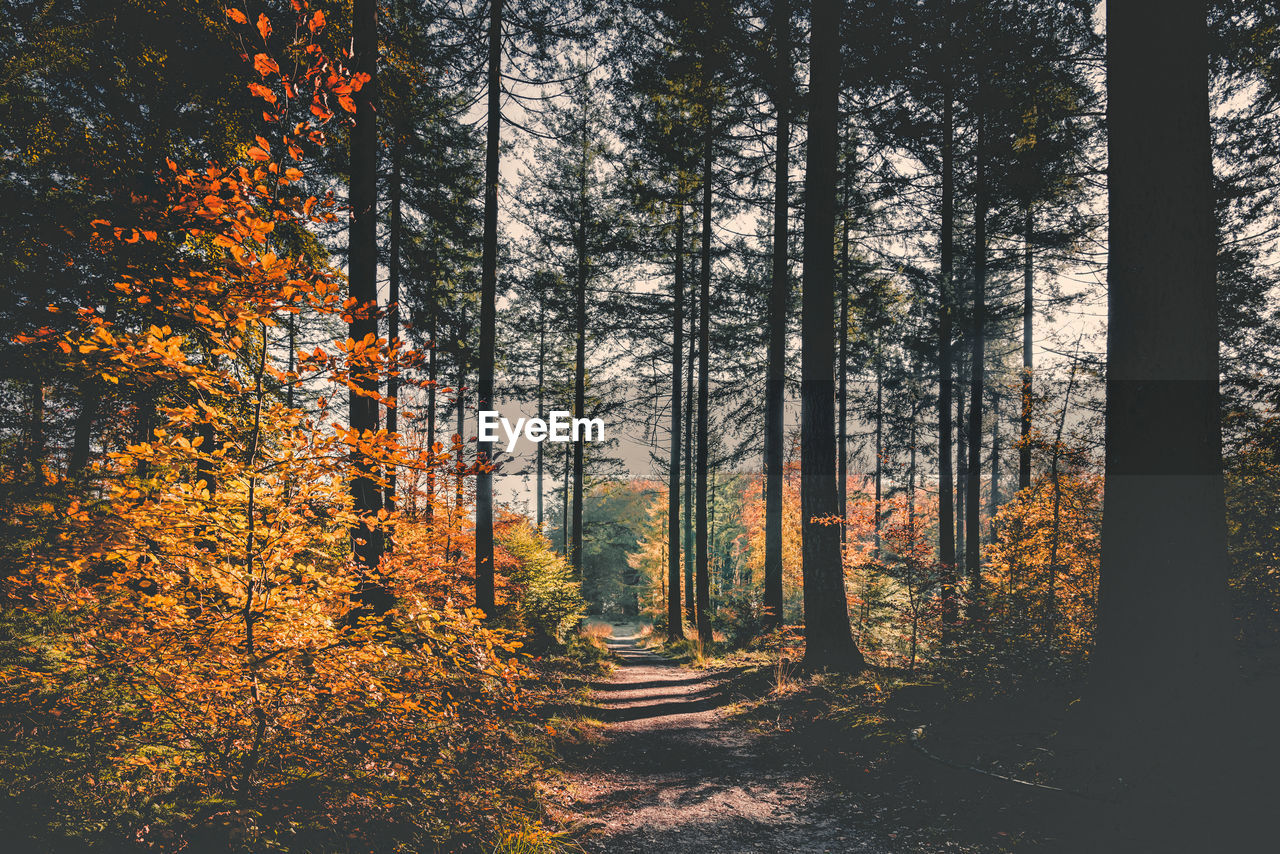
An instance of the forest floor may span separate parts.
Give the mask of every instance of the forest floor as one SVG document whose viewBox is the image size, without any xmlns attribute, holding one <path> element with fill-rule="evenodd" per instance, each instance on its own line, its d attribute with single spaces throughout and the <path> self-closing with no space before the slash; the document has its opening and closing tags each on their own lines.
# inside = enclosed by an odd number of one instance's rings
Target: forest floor
<svg viewBox="0 0 1280 854">
<path fill-rule="evenodd" d="M 783 743 L 734 719 L 728 713 L 735 701 L 734 670 L 692 670 L 640 646 L 636 626 L 619 625 L 607 642 L 618 663 L 611 680 L 594 684 L 595 715 L 604 724 L 600 740 L 571 760 L 571 767 L 551 786 L 558 819 L 579 829 L 579 842 L 586 851 L 619 854 L 659 851 L 740 852 L 895 852 L 889 837 L 875 829 L 853 795 Z"/>
<path fill-rule="evenodd" d="M 592 704 L 561 739 L 562 765 L 543 783 L 549 812 L 587 853 L 608 854 L 697 851 L 701 854 L 845 852 L 852 854 L 1077 854 L 1084 851 L 1135 851 L 1127 805 L 1052 788 L 1086 781 L 1093 759 L 1070 756 L 1068 743 L 1052 736 L 1066 725 L 1064 696 L 1033 695 L 958 701 L 937 685 L 871 670 L 859 677 L 787 674 L 761 655 L 739 654 L 693 668 L 646 648 L 649 641 L 635 625 L 616 625 L 607 642 L 616 666 L 609 680 L 592 683 Z M 1273 789 L 1241 783 L 1251 803 Z M 1247 846 L 1228 846 L 1217 850 L 1266 850 Z M 1223 823 L 1203 816 L 1207 828 Z"/>
</svg>

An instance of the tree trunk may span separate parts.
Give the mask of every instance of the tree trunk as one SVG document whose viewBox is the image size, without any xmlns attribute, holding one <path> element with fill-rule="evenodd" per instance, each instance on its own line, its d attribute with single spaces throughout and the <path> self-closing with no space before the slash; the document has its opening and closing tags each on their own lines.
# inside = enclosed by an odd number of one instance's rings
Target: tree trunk
<svg viewBox="0 0 1280 854">
<path fill-rule="evenodd" d="M 389 247 L 388 342 L 393 359 L 398 360 L 401 341 L 400 294 L 402 222 L 401 201 L 402 190 L 401 151 L 398 139 L 393 142 L 391 153 Z M 386 429 L 392 438 L 398 440 L 399 370 L 394 361 L 387 379 Z M 394 464 L 389 468 L 383 504 L 389 513 L 396 509 L 397 468 Z M 388 531 L 386 546 L 388 551 L 394 550 L 394 533 Z"/>
<path fill-rule="evenodd" d="M 801 481 L 806 667 L 858 672 L 865 664 L 852 639 L 840 552 L 838 527 L 821 523 L 838 514 L 836 479 L 834 412 L 834 330 L 830 315 L 834 300 L 834 245 L 836 189 L 831 180 L 837 169 L 837 133 L 840 78 L 840 24 L 843 8 L 842 0 L 815 0 L 812 7 L 810 46 L 811 64 L 809 131 L 805 184 L 803 301 L 802 306 Z"/>
<path fill-rule="evenodd" d="M 697 613 L 694 590 L 695 558 L 696 551 L 694 539 L 694 502 L 693 495 L 694 473 L 693 425 L 695 417 L 694 393 L 694 371 L 697 355 L 697 338 L 696 329 L 698 300 L 695 293 L 691 308 L 689 338 L 690 344 L 686 378 L 684 452 L 684 559 L 685 605 L 687 619 L 696 626 Z"/>
<path fill-rule="evenodd" d="M 968 480 L 968 456 L 967 423 L 965 419 L 965 400 L 963 376 L 965 372 L 962 346 L 956 360 L 956 376 L 960 390 L 956 395 L 955 421 L 956 443 L 956 541 L 957 569 L 959 574 L 963 574 L 966 566 L 966 538 L 967 504 L 966 499 Z"/>
<path fill-rule="evenodd" d="M 883 374 L 882 331 L 878 330 L 876 334 L 875 347 L 875 370 L 876 388 L 874 466 L 874 552 L 877 560 L 882 559 L 883 465 L 883 432 L 884 418 L 883 395 Z"/>
<path fill-rule="evenodd" d="M 1100 604 L 1094 674 L 1096 695 L 1122 731 L 1146 742 L 1185 744 L 1187 731 L 1211 741 L 1218 729 L 1205 725 L 1219 710 L 1230 668 L 1226 574 L 1227 566 L 1219 403 L 1219 375 L 1214 226 L 1207 84 L 1205 3 L 1112 2 L 1108 7 L 1109 249 L 1109 307 L 1107 380 L 1106 487 L 1103 522 Z M 1172 815 L 1174 825 L 1203 838 L 1219 825 L 1196 810 Z M 1210 838 L 1202 840 L 1195 850 L 1225 850 Z M 1179 745 L 1178 762 L 1188 758 Z"/>
<path fill-rule="evenodd" d="M 1031 486 L 1031 454 L 1030 437 L 1032 422 L 1033 362 L 1034 278 L 1033 246 L 1034 226 L 1034 216 L 1031 204 L 1027 202 L 1024 212 L 1023 317 L 1023 325 L 1021 395 L 1019 460 L 1019 490 L 1026 489 Z"/>
<path fill-rule="evenodd" d="M 986 226 L 988 195 L 985 184 L 986 176 L 985 125 L 980 84 L 977 138 L 973 274 L 973 294 L 971 334 L 969 415 L 967 419 L 968 459 L 967 471 L 966 520 L 967 535 L 965 561 L 968 578 L 968 603 L 971 616 L 979 611 L 982 593 L 980 513 L 981 509 L 982 437 L 985 342 L 985 302 L 987 250 Z"/>
<path fill-rule="evenodd" d="M 545 368 L 547 351 L 546 344 L 546 305 L 544 292 L 539 289 L 539 335 L 537 377 L 537 417 L 546 419 L 545 402 Z M 545 442 L 537 442 L 536 447 L 536 523 L 539 534 L 543 533 L 544 515 L 544 468 L 545 464 L 544 449 Z"/>
<path fill-rule="evenodd" d="M 564 466 L 562 500 L 562 528 L 561 551 L 567 558 L 569 554 L 568 546 L 569 542 L 569 525 L 570 515 L 569 510 L 571 489 L 570 480 L 572 453 L 571 448 L 566 444 L 564 454 Z"/>
<path fill-rule="evenodd" d="M 773 25 L 776 49 L 774 102 L 777 114 L 774 197 L 772 275 L 769 303 L 768 371 L 765 394 L 765 556 L 763 602 L 765 627 L 779 627 L 783 621 L 783 474 L 787 315 L 790 287 L 788 264 L 789 169 L 790 155 L 790 93 L 792 69 L 790 35 L 790 12 L 788 0 L 775 0 Z"/>
<path fill-rule="evenodd" d="M 425 515 L 429 528 L 434 520 L 434 508 L 436 497 L 436 468 L 435 447 L 437 427 L 436 422 L 437 391 L 438 385 L 438 320 L 439 308 L 437 304 L 438 275 L 439 271 L 438 264 L 434 264 L 429 272 L 430 288 L 427 299 L 429 346 L 427 357 L 428 363 L 427 408 L 427 441 L 431 456 L 426 475 L 427 487 Z"/>
<path fill-rule="evenodd" d="M 842 228 L 840 281 L 840 297 L 837 369 L 838 386 L 837 445 L 837 481 L 841 553 L 843 557 L 847 539 L 846 521 L 848 514 L 847 486 L 848 472 L 848 372 L 850 288 L 849 273 L 849 261 L 848 182 L 846 177 L 843 211 L 841 216 Z"/>
<path fill-rule="evenodd" d="M 585 154 L 579 169 L 578 221 L 575 238 L 576 265 L 575 284 L 575 363 L 574 386 L 574 417 L 585 418 L 585 384 L 586 380 L 585 347 L 587 318 L 586 305 L 587 278 L 586 217 L 586 176 L 587 164 Z M 572 532 L 570 562 L 578 579 L 582 578 L 583 519 L 585 438 L 573 442 L 573 467 Z M 585 142 L 587 132 L 585 126 L 580 131 Z"/>
<path fill-rule="evenodd" d="M 378 47 L 377 0 L 356 0 L 353 9 L 353 49 L 356 69 L 371 78 L 355 95 L 356 119 L 351 133 L 350 194 L 351 208 L 349 229 L 348 270 L 350 295 L 355 304 L 348 334 L 356 342 L 378 337 L 377 300 L 377 178 L 378 138 L 375 106 Z M 361 433 L 377 431 L 379 379 L 373 366 L 354 364 L 356 388 L 349 395 L 350 428 Z M 351 485 L 355 512 L 364 520 L 375 516 L 382 507 L 382 494 L 375 480 L 373 462 L 357 451 L 353 451 L 355 474 Z M 382 532 L 363 520 L 352 531 L 353 551 L 364 572 L 372 572 L 380 561 L 385 547 Z M 390 606 L 390 594 L 376 582 L 364 581 L 357 596 L 363 606 L 380 613 Z"/>
<path fill-rule="evenodd" d="M 949 63 L 943 69 L 943 119 L 941 151 L 942 168 L 938 332 L 938 441 L 939 497 L 938 548 L 940 567 L 941 614 L 944 643 L 949 641 L 958 622 L 954 489 L 952 458 L 952 396 L 953 382 L 952 347 L 954 258 L 953 239 L 954 217 L 954 122 Z M 950 50 L 950 1 L 944 13 L 945 36 L 943 40 L 944 58 Z"/>
<path fill-rule="evenodd" d="M 695 589 L 696 623 L 700 640 L 705 644 L 712 640 L 709 593 L 708 512 L 707 506 L 708 474 L 709 386 L 709 344 L 712 214 L 713 129 L 709 71 L 704 70 L 705 122 L 703 146 L 700 291 L 698 305 L 698 374 L 697 397 L 697 449 L 695 494 L 696 506 L 695 510 L 696 546 Z"/>
<path fill-rule="evenodd" d="M 68 463 L 68 477 L 75 477 L 83 473 L 88 466 L 91 450 L 93 428 L 96 421 L 98 401 L 97 390 L 86 380 L 79 386 L 80 405 L 74 425 L 72 445 Z"/>
<path fill-rule="evenodd" d="M 491 0 L 488 30 L 488 97 L 485 170 L 484 221 L 480 297 L 480 325 L 478 363 L 477 410 L 493 409 L 496 334 L 497 220 L 501 118 L 501 72 L 503 0 Z M 492 442 L 480 442 L 477 447 L 475 563 L 475 606 L 490 617 L 495 613 L 494 575 Z"/>
<path fill-rule="evenodd" d="M 989 488 L 988 505 L 989 527 L 988 542 L 995 543 L 998 535 L 996 516 L 999 509 L 1001 497 L 1000 492 L 1000 479 L 1001 475 L 1000 458 L 1001 452 L 1000 441 L 1001 403 L 1002 397 L 997 389 L 993 392 L 992 423 L 991 480 Z"/>
<path fill-rule="evenodd" d="M 683 427 L 682 399 L 684 332 L 684 246 L 685 236 L 684 203 L 683 198 L 678 202 L 672 304 L 672 372 L 670 458 L 668 485 L 668 576 L 666 581 L 668 641 L 684 639 L 681 594 L 680 468 L 681 464 L 681 431 Z"/>
</svg>

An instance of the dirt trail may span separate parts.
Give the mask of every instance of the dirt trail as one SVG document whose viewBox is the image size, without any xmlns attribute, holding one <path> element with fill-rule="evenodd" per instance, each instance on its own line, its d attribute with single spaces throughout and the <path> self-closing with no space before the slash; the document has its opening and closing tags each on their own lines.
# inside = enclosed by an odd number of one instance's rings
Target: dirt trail
<svg viewBox="0 0 1280 854">
<path fill-rule="evenodd" d="M 729 723 L 720 711 L 729 701 L 723 674 L 691 670 L 638 647 L 633 626 L 615 626 L 609 645 L 621 661 L 611 681 L 594 685 L 599 717 L 608 723 L 605 741 L 596 751 L 578 761 L 563 780 L 561 799 L 568 817 L 584 829 L 581 843 L 587 851 L 613 854 L 696 851 L 705 854 L 748 852 L 852 852 L 882 854 L 891 849 L 860 823 L 857 806 L 837 787 L 762 736 Z"/>
</svg>

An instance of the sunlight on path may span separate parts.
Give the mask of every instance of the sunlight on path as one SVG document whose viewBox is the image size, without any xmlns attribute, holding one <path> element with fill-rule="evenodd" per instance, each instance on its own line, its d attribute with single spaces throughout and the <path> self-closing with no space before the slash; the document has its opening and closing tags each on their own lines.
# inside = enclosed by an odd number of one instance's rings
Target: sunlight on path
<svg viewBox="0 0 1280 854">
<path fill-rule="evenodd" d="M 853 852 L 875 854 L 889 850 L 872 842 L 872 835 L 856 826 L 856 807 L 824 780 L 814 776 L 764 737 L 728 723 L 719 710 L 730 702 L 723 673 L 687 669 L 638 646 L 640 634 L 634 625 L 617 625 L 607 642 L 620 663 L 610 681 L 593 685 L 600 719 L 609 724 L 605 742 L 565 776 L 559 796 L 566 818 L 584 829 L 582 844 L 587 851 L 621 854 L 659 850 L 715 852 Z"/>
</svg>

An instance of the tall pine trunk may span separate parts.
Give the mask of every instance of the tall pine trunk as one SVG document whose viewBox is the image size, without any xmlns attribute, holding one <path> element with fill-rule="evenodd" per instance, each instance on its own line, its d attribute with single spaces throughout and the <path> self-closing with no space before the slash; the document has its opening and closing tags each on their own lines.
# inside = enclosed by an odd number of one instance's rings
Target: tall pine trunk
<svg viewBox="0 0 1280 854">
<path fill-rule="evenodd" d="M 968 600 L 971 611 L 976 614 L 982 595 L 980 511 L 981 501 L 983 395 L 985 376 L 985 305 L 987 250 L 986 222 L 988 211 L 988 194 L 986 186 L 986 163 L 984 106 L 980 84 L 976 161 L 973 266 L 973 291 L 971 317 L 969 411 L 967 420 L 968 460 L 966 479 L 967 490 L 965 506 L 967 535 L 965 557 L 965 565 L 968 576 Z"/>
<path fill-rule="evenodd" d="M 537 417 L 546 418 L 545 403 L 545 369 L 547 352 L 546 341 L 546 305 L 544 292 L 540 289 L 538 297 L 539 303 L 539 333 L 537 379 Z M 544 515 L 544 472 L 545 464 L 544 443 L 539 441 L 536 445 L 536 523 L 539 533 L 543 533 Z"/>
<path fill-rule="evenodd" d="M 709 591 L 708 506 L 709 348 L 712 217 L 713 125 L 710 98 L 710 75 L 704 63 L 704 87 L 705 103 L 702 175 L 701 258 L 698 309 L 698 358 L 695 495 L 695 534 L 696 542 L 695 597 L 696 621 L 699 638 L 705 644 L 712 640 Z"/>
<path fill-rule="evenodd" d="M 437 469 L 436 452 L 437 415 L 438 363 L 438 322 L 439 308 L 437 304 L 438 277 L 439 271 L 438 265 L 434 264 L 428 274 L 430 282 L 427 301 L 429 349 L 427 355 L 427 443 L 431 453 L 426 475 L 426 503 L 425 514 L 428 527 L 434 522 L 434 517 L 436 498 L 436 473 Z"/>
<path fill-rule="evenodd" d="M 578 220 L 575 237 L 576 268 L 575 279 L 575 360 L 573 413 L 575 418 L 585 418 L 585 389 L 586 375 L 585 354 L 587 313 L 586 309 L 587 273 L 587 257 L 586 236 L 587 222 L 586 185 L 588 164 L 584 153 L 579 169 Z M 570 562 L 578 579 L 582 579 L 584 476 L 585 439 L 580 438 L 573 442 L 573 463 L 572 534 L 570 553 Z M 585 152 L 587 130 L 584 124 L 581 130 L 583 144 Z"/>
<path fill-rule="evenodd" d="M 837 133 L 840 78 L 840 24 L 843 7 L 841 0 L 813 0 L 810 43 L 811 74 L 808 146 L 805 178 L 804 257 L 802 320 L 801 453 L 801 486 L 806 667 L 858 672 L 865 664 L 852 639 L 837 526 L 826 524 L 839 510 L 837 503 L 834 416 L 834 327 L 831 317 L 835 286 L 834 252 L 836 188 L 831 179 L 837 168 Z"/>
<path fill-rule="evenodd" d="M 953 327 L 954 239 L 954 112 L 949 57 L 951 46 L 950 1 L 944 11 L 943 66 L 943 112 L 941 153 L 942 169 L 938 327 L 938 364 L 939 390 L 937 407 L 938 419 L 939 519 L 938 526 L 941 608 L 944 642 L 949 641 L 958 621 L 955 517 L 954 496 L 952 422 L 953 363 L 952 350 Z"/>
<path fill-rule="evenodd" d="M 783 622 L 783 501 L 787 309 L 789 301 L 788 238 L 790 139 L 790 93 L 792 73 L 789 0 L 775 0 L 773 24 L 776 54 L 775 68 L 776 150 L 775 157 L 772 268 L 768 325 L 768 371 L 765 394 L 765 552 L 763 600 L 765 625 L 777 626 Z"/>
<path fill-rule="evenodd" d="M 1023 304 L 1022 309 L 1023 330 L 1019 462 L 1018 484 L 1020 490 L 1031 486 L 1031 456 L 1030 437 L 1032 422 L 1033 371 L 1034 365 L 1033 341 L 1034 329 L 1034 260 L 1033 253 L 1034 219 L 1032 206 L 1029 201 L 1024 208 Z"/>
<path fill-rule="evenodd" d="M 693 428 L 695 413 L 695 390 L 694 371 L 697 355 L 697 336 L 696 329 L 698 300 L 695 293 L 690 313 L 689 346 L 686 374 L 684 453 L 684 549 L 685 610 L 688 620 L 696 625 L 697 614 L 694 590 L 695 559 L 694 526 L 693 471 L 694 463 Z"/>
<path fill-rule="evenodd" d="M 839 507 L 841 552 L 843 556 L 847 540 L 846 520 L 848 515 L 847 487 L 848 481 L 848 375 L 850 296 L 849 255 L 850 232 L 848 217 L 849 191 L 846 179 L 843 210 L 841 217 L 842 227 L 840 281 L 840 296 L 837 369 L 838 386 L 837 445 L 837 498 Z"/>
<path fill-rule="evenodd" d="M 401 201 L 402 191 L 401 151 L 398 138 L 393 144 L 391 152 L 392 160 L 389 193 L 390 198 L 389 223 L 389 252 L 388 341 L 394 358 L 398 358 L 398 352 L 401 342 L 400 292 L 402 221 Z M 399 384 L 399 370 L 393 365 L 387 379 L 386 431 L 394 438 L 398 438 Z M 392 464 L 387 474 L 387 481 L 383 505 L 390 512 L 396 509 L 397 468 Z M 393 535 L 388 533 L 387 550 L 394 550 Z"/>
<path fill-rule="evenodd" d="M 480 297 L 480 327 L 477 372 L 477 410 L 488 410 L 494 407 L 494 384 L 496 333 L 497 219 L 501 117 L 501 69 L 503 0 L 491 0 L 488 30 L 488 91 L 484 203 L 484 221 Z M 493 478 L 491 465 L 494 442 L 480 442 L 477 447 L 475 562 L 475 606 L 491 618 L 495 610 L 493 518 Z"/>
<path fill-rule="evenodd" d="M 679 199 L 676 220 L 676 237 L 672 301 L 672 370 L 670 458 L 668 485 L 668 551 L 667 606 L 668 640 L 684 639 L 681 594 L 680 469 L 681 463 L 681 431 L 683 427 L 682 399 L 684 332 L 684 258 L 685 224 L 684 199 Z"/>
<path fill-rule="evenodd" d="M 371 78 L 355 95 L 356 107 L 355 125 L 351 133 L 350 166 L 350 212 L 348 265 L 350 295 L 356 305 L 348 333 L 355 342 L 378 337 L 377 301 L 377 178 L 378 138 L 375 105 L 378 44 L 376 0 L 356 0 L 353 9 L 353 47 L 356 69 Z M 350 390 L 349 415 L 352 431 L 377 431 L 379 379 L 371 365 L 356 365 L 358 389 Z M 355 511 L 363 520 L 375 516 L 382 507 L 382 494 L 375 480 L 372 461 L 354 450 L 355 475 L 351 485 Z M 362 520 L 352 532 L 354 554 L 366 573 L 376 568 L 385 549 L 381 532 Z M 374 582 L 366 581 L 358 594 L 363 605 L 379 612 L 390 606 L 389 593 Z"/>
</svg>

